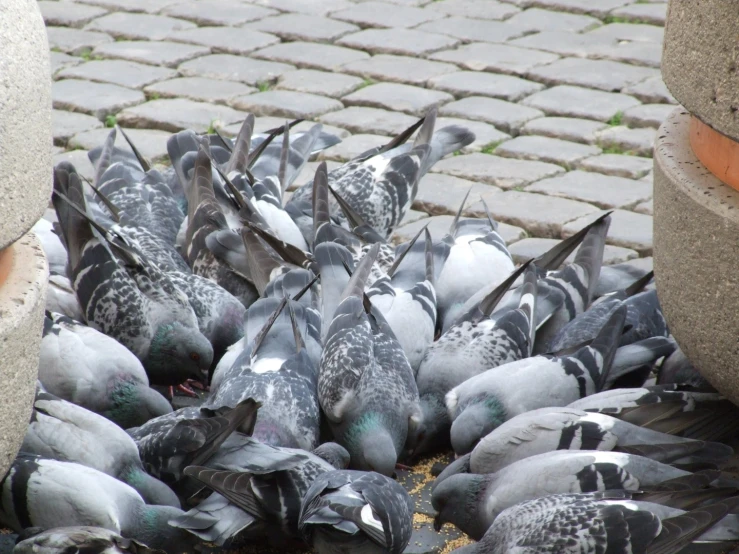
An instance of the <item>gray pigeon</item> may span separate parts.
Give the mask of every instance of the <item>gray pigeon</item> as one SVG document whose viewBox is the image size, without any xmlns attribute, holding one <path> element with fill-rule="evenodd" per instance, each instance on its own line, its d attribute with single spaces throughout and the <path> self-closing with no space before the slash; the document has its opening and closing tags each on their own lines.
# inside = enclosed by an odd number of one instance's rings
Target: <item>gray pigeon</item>
<svg viewBox="0 0 739 554">
<path fill-rule="evenodd" d="M 739 501 L 736 497 L 715 501 L 688 511 L 640 500 L 625 492 L 611 491 L 605 493 L 583 494 L 555 494 L 519 503 L 503 511 L 478 543 L 464 551 L 471 554 L 505 554 L 515 552 L 531 554 L 594 554 L 605 552 L 614 554 L 673 553 L 680 551 L 693 541 L 704 542 L 733 541 L 737 535 L 736 530 L 731 530 L 731 523 L 736 524 L 736 517 L 732 512 Z"/>
<path fill-rule="evenodd" d="M 119 342 L 96 330 L 64 316 L 47 312 L 44 321 L 43 337 L 41 342 L 38 377 L 46 391 L 58 397 L 104 416 L 124 428 L 141 425 L 150 419 L 172 412 L 172 406 L 161 394 L 150 387 L 148 377 L 139 359 Z"/>
<path fill-rule="evenodd" d="M 559 450 L 613 450 L 642 455 L 666 463 L 687 463 L 691 462 L 722 463 L 733 455 L 733 449 L 725 444 L 687 439 L 641 427 L 609 416 L 565 407 L 561 408 L 543 408 L 523 413 L 507 421 L 480 440 L 467 459 L 470 473 L 482 474 L 493 473 L 517 461 L 531 456 Z M 684 449 L 669 447 L 665 449 L 662 445 L 682 445 Z M 445 477 L 446 469 L 439 477 L 438 482 Z"/>
<path fill-rule="evenodd" d="M 412 532 L 413 501 L 403 487 L 391 479 L 377 473 L 346 470 L 323 473 L 315 480 L 303 499 L 300 513 L 299 528 L 308 543 L 320 554 L 379 554 L 384 553 L 401 554 L 409 543 Z"/>
<path fill-rule="evenodd" d="M 128 485 L 100 471 L 77 464 L 52 460 L 21 454 L 16 458 L 2 484 L 2 503 L 0 507 L 0 523 L 12 529 L 17 533 L 26 528 L 37 527 L 44 529 L 82 525 L 102 527 L 125 537 L 174 554 L 187 551 L 192 545 L 192 540 L 186 532 L 169 525 L 168 521 L 183 514 L 182 510 L 169 506 L 147 505 L 136 491 Z"/>
<path fill-rule="evenodd" d="M 74 553 L 125 554 L 162 554 L 164 550 L 155 550 L 135 540 L 124 538 L 111 530 L 99 527 L 78 526 L 76 527 L 59 527 L 47 530 L 38 529 L 39 532 L 29 536 L 29 530 L 25 530 L 19 537 L 24 539 L 18 541 L 13 551 L 14 554 L 45 554 Z"/>
<path fill-rule="evenodd" d="M 436 114 L 435 108 L 427 114 L 413 145 L 403 144 L 410 136 L 417 125 L 383 147 L 366 152 L 330 172 L 328 176 L 329 184 L 381 237 L 389 237 L 408 211 L 416 195 L 419 180 L 436 161 L 474 141 L 474 135 L 466 129 L 456 126 L 448 126 L 434 133 Z M 311 186 L 310 182 L 297 190 L 286 207 L 298 204 L 311 196 Z"/>
<path fill-rule="evenodd" d="M 679 347 L 675 351 L 662 362 L 657 378 L 657 385 L 672 384 L 685 385 L 699 389 L 710 391 L 714 390 L 712 386 L 701 374 L 699 370 L 691 363 Z"/>
<path fill-rule="evenodd" d="M 529 357 L 533 346 L 535 301 L 537 293 L 535 267 L 524 265 L 515 271 L 476 306 L 466 312 L 427 350 L 416 376 L 423 413 L 423 421 L 414 455 L 448 446 L 451 420 L 443 400 L 449 391 L 473 376 L 506 363 Z M 491 315 L 500 299 L 518 277 L 526 270 L 526 281 L 522 288 L 519 306 L 507 311 L 501 310 Z"/>
<path fill-rule="evenodd" d="M 387 475 L 393 475 L 397 459 L 404 453 L 408 436 L 414 436 L 421 417 L 417 385 L 405 354 L 389 326 L 379 311 L 365 300 L 364 286 L 379 248 L 376 244 L 355 270 L 344 290 L 335 313 L 326 333 L 318 380 L 318 396 L 320 404 L 337 441 L 350 452 L 352 468 L 375 471 Z M 322 281 L 322 292 L 324 299 L 337 294 L 337 290 L 331 290 L 329 281 Z"/>
<path fill-rule="evenodd" d="M 84 316 L 80 305 L 71 282 L 66 276 L 60 275 L 50 274 L 48 283 L 46 301 L 46 311 L 59 313 L 78 321 L 84 321 Z"/>
<path fill-rule="evenodd" d="M 262 408 L 258 414 L 253 436 L 266 444 L 310 450 L 318 446 L 320 431 L 320 412 L 317 393 L 318 372 L 317 359 L 320 354 L 320 347 L 316 337 L 306 337 L 312 347 L 310 352 L 303 338 L 302 330 L 309 330 L 309 319 L 313 316 L 301 304 L 287 299 L 270 298 L 261 300 L 250 307 L 247 326 L 263 323 L 257 334 L 247 332 L 247 336 L 255 336 L 249 345 L 238 355 L 229 368 L 219 367 L 216 385 L 203 406 L 214 408 L 221 406 L 234 406 L 243 399 L 251 397 L 262 403 Z"/>
<path fill-rule="evenodd" d="M 21 448 L 22 452 L 56 460 L 78 463 L 110 475 L 136 489 L 147 504 L 168 505 L 180 508 L 180 503 L 174 492 L 162 482 L 147 474 L 140 459 L 137 446 L 128 434 L 118 426 L 105 418 L 81 407 L 61 399 L 41 390 L 37 390 L 31 419 Z"/>
<path fill-rule="evenodd" d="M 266 540 L 273 547 L 302 546 L 298 526 L 301 501 L 311 485 L 319 475 L 337 469 L 344 469 L 349 463 L 349 454 L 337 443 L 324 443 L 312 453 L 296 449 L 272 447 L 240 434 L 234 434 L 221 448 L 218 454 L 208 462 L 208 466 L 189 466 L 184 473 L 216 492 L 171 524 L 187 529 L 202 539 L 222 545 L 230 543 L 238 534 L 252 542 Z M 219 520 L 215 525 L 200 530 L 190 522 L 197 523 L 203 513 Z M 223 506 L 222 499 L 228 499 L 229 507 Z M 334 462 L 330 463 L 323 456 Z"/>
<path fill-rule="evenodd" d="M 464 311 L 465 304 L 476 293 L 485 287 L 497 287 L 514 269 L 514 264 L 505 242 L 497 231 L 497 224 L 490 216 L 486 219 L 460 219 L 467 197 L 465 196 L 458 212 L 440 246 L 449 249 L 435 284 L 438 309 L 438 326 L 444 333 Z"/>
<path fill-rule="evenodd" d="M 559 450 L 525 458 L 505 467 L 496 473 L 482 475 L 472 474 L 453 475 L 442 481 L 433 489 L 432 504 L 437 513 L 435 524 L 438 530 L 443 523 L 450 522 L 476 540 L 480 540 L 490 526 L 502 511 L 520 502 L 551 494 L 571 492 L 591 492 L 618 489 L 635 491 L 656 486 L 665 481 L 687 476 L 691 473 L 641 456 L 616 452 Z"/>
<path fill-rule="evenodd" d="M 626 307 L 620 307 L 613 314 L 594 341 L 571 355 L 559 357 L 536 356 L 512 362 L 476 375 L 457 386 L 446 395 L 445 402 L 452 420 L 451 435 L 452 446 L 457 454 L 465 454 L 473 449 L 477 441 L 510 418 L 533 409 L 554 406 L 565 406 L 578 399 L 602 390 L 608 381 L 608 375 L 622 330 L 626 312 Z"/>
<path fill-rule="evenodd" d="M 160 271 L 129 245 L 95 227 L 92 220 L 86 215 L 86 202 L 79 177 L 72 166 L 59 164 L 55 171 L 55 193 L 53 200 L 65 237 L 74 287 L 84 312 L 87 323 L 117 340 L 132 351 L 142 362 L 152 383 L 165 386 L 178 385 L 188 379 L 202 380 L 213 359 L 213 350 L 209 342 L 199 331 L 197 319 L 185 295 Z"/>
</svg>

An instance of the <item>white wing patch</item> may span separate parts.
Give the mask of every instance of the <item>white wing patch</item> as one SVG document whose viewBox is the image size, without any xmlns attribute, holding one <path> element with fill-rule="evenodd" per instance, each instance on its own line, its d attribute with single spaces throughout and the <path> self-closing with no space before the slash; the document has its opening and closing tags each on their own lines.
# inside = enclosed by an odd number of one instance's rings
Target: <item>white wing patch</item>
<svg viewBox="0 0 739 554">
<path fill-rule="evenodd" d="M 384 528 L 382 524 L 376 517 L 372 508 L 369 504 L 365 504 L 361 510 L 361 518 L 363 522 L 367 525 L 372 527 L 384 533 Z"/>
<path fill-rule="evenodd" d="M 285 361 L 285 358 L 263 358 L 255 361 L 251 366 L 251 371 L 258 374 L 278 372 L 282 367 Z"/>
</svg>

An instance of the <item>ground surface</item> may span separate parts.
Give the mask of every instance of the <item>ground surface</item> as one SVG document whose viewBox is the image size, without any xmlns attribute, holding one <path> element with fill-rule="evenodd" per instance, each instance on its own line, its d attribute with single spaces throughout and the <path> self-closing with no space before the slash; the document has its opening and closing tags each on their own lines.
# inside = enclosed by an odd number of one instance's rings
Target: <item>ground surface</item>
<svg viewBox="0 0 739 554">
<path fill-rule="evenodd" d="M 145 155 L 158 163 L 167 161 L 166 140 L 171 133 L 188 127 L 200 132 L 216 126 L 233 135 L 248 111 L 257 115 L 258 130 L 268 129 L 296 116 L 320 122 L 345 140 L 322 155 L 332 166 L 379 143 L 411 124 L 432 105 L 439 105 L 440 123 L 468 125 L 478 140 L 459 154 L 439 163 L 421 184 L 415 205 L 396 238 L 409 237 L 432 216 L 431 234 L 442 236 L 468 188 L 473 186 L 468 213 L 481 214 L 483 196 L 517 259 L 536 255 L 606 209 L 615 209 L 606 254 L 607 264 L 644 258 L 633 263 L 652 265 L 652 146 L 659 124 L 675 106 L 659 72 L 666 3 L 636 0 L 391 0 L 387 2 L 336 0 L 43 0 L 38 2 L 48 27 L 53 79 L 55 161 L 70 160 L 87 176 L 92 172 L 85 150 L 101 144 L 111 125 L 140 129 L 130 133 Z M 407 553 L 449 552 L 461 542 L 448 525 L 441 536 L 432 531 L 429 491 L 431 461 L 400 477 L 413 493 L 417 504 L 416 533 Z M 310 180 L 317 163 L 311 163 L 296 184 Z"/>
</svg>

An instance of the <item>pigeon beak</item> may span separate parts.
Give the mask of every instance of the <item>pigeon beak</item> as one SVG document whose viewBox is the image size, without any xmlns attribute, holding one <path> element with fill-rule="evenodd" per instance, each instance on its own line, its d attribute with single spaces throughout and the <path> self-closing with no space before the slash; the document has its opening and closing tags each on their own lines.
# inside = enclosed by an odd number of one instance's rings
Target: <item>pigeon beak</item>
<svg viewBox="0 0 739 554">
<path fill-rule="evenodd" d="M 439 512 L 434 518 L 434 528 L 436 532 L 440 531 L 444 523 L 441 518 L 441 514 Z"/>
</svg>

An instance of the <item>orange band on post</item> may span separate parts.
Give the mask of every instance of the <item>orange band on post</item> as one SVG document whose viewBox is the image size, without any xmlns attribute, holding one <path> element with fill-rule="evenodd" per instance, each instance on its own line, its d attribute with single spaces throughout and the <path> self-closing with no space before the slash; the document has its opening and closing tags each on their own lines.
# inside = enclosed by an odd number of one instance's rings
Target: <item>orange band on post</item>
<svg viewBox="0 0 739 554">
<path fill-rule="evenodd" d="M 713 129 L 694 116 L 691 116 L 690 125 L 690 145 L 696 156 L 714 176 L 733 188 L 739 191 L 739 142 L 736 142 Z"/>
</svg>

